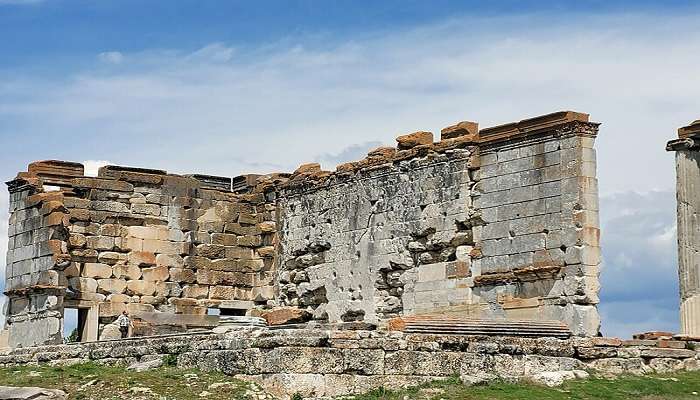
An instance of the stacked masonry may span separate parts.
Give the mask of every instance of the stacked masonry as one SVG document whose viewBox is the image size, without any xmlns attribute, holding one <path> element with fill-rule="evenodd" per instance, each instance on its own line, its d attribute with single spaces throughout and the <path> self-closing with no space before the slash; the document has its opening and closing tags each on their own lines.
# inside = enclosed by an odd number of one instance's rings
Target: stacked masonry
<svg viewBox="0 0 700 400">
<path fill-rule="evenodd" d="M 220 335 L 210 334 L 147 338 L 69 345 L 49 346 L 21 349 L 0 353 L 0 367 L 37 363 L 59 366 L 90 360 L 100 363 L 125 366 L 140 361 L 151 361 L 175 354 L 179 367 L 216 371 L 260 383 L 266 391 L 283 399 L 298 393 L 306 397 L 327 397 L 363 393 L 379 387 L 399 389 L 438 379 L 459 375 L 466 381 L 476 382 L 498 378 L 507 379 L 534 378 L 543 373 L 575 376 L 572 372 L 590 371 L 607 375 L 657 373 L 700 369 L 700 353 L 695 350 L 700 343 L 675 340 L 622 340 L 611 338 L 577 338 L 569 339 L 408 334 L 400 332 L 301 330 L 238 330 Z"/>
<path fill-rule="evenodd" d="M 220 189 L 230 187 L 230 178 L 219 179 L 218 185 L 190 177 L 169 175 L 162 171 L 104 167 L 97 178 L 84 177 L 82 165 L 59 162 L 39 162 L 30 165 L 27 173 L 22 173 L 9 185 L 12 193 L 11 245 L 8 257 L 7 294 L 10 298 L 8 320 L 11 347 L 61 341 L 61 320 L 64 306 L 86 311 L 80 314 L 83 340 L 94 340 L 116 334 L 117 328 L 110 325 L 124 309 L 143 321 L 157 321 L 169 330 L 216 324 L 205 316 L 208 308 L 241 309 L 243 314 L 257 302 L 263 304 L 274 297 L 272 269 L 273 245 L 275 233 L 274 206 L 265 203 L 263 193 L 238 195 Z M 162 333 L 162 326 L 138 325 L 136 334 Z M 38 319 L 45 320 L 39 332 L 26 324 Z M 165 318 L 157 313 L 190 315 L 186 318 Z"/>
<path fill-rule="evenodd" d="M 304 165 L 292 174 L 224 178 L 198 175 L 178 176 L 162 171 L 111 166 L 102 168 L 97 178 L 85 178 L 81 164 L 52 161 L 35 163 L 8 184 L 12 195 L 7 293 L 10 298 L 7 323 L 12 347 L 59 342 L 64 308 L 80 309 L 81 340 L 107 339 L 116 334 L 113 320 L 125 308 L 137 319 L 136 335 L 145 335 L 216 325 L 217 318 L 205 315 L 208 307 L 226 310 L 223 314 L 274 312 L 280 305 L 304 311 L 293 315 L 334 323 L 344 321 L 380 322 L 396 316 L 429 313 L 455 314 L 476 319 L 561 320 L 577 335 L 598 334 L 598 228 L 594 141 L 599 124 L 588 122 L 587 114 L 561 112 L 479 131 L 476 123 L 465 122 L 443 129 L 438 143 L 428 131 L 398 137 L 398 147 L 372 150 L 365 159 L 338 166 L 335 172 L 322 171 L 317 164 Z"/>
</svg>

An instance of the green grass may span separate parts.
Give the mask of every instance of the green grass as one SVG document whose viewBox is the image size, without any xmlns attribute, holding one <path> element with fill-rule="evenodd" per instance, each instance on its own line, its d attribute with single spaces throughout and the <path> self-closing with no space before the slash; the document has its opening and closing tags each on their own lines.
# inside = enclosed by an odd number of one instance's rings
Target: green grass
<svg viewBox="0 0 700 400">
<path fill-rule="evenodd" d="M 190 400 L 206 398 L 211 399 L 244 399 L 249 397 L 251 385 L 218 373 L 205 373 L 194 370 L 183 370 L 168 366 L 144 372 L 127 371 L 121 367 L 111 367 L 88 363 L 64 367 L 27 366 L 23 367 L 0 368 L 0 385 L 13 386 L 34 386 L 66 390 L 71 400 L 104 400 L 123 399 L 138 400 L 165 399 Z M 670 375 L 662 375 L 639 377 L 629 376 L 612 379 L 593 378 L 579 381 L 570 381 L 557 388 L 552 388 L 526 383 L 495 382 L 488 385 L 467 387 L 461 384 L 458 378 L 452 378 L 401 391 L 375 390 L 363 395 L 351 397 L 355 400 L 410 400 L 414 399 L 455 400 L 611 400 L 625 399 L 644 400 L 700 400 L 700 386 L 700 372 L 687 372 Z M 150 389 L 150 393 L 135 393 L 128 390 L 135 387 Z M 210 392 L 207 396 L 201 397 L 202 392 Z M 187 374 L 197 374 L 195 378 Z M 302 396 L 292 397 L 296 400 Z"/>
<path fill-rule="evenodd" d="M 103 366 L 91 363 L 62 367 L 43 367 L 36 366 L 0 368 L 0 385 L 9 386 L 32 386 L 64 390 L 68 394 L 70 400 L 86 400 L 90 399 L 101 400 L 124 399 L 139 400 L 154 399 L 163 400 L 167 399 L 190 400 L 206 398 L 213 399 L 245 399 L 251 387 L 248 383 L 233 379 L 221 373 L 205 373 L 194 370 L 184 370 L 166 366 L 161 368 L 142 372 L 127 371 L 123 368 Z M 128 390 L 135 387 L 150 389 L 151 392 L 134 393 Z M 199 397 L 205 391 L 211 393 L 205 397 Z M 196 378 L 191 376 L 187 380 L 187 374 L 196 374 Z M 216 383 L 227 383 L 224 385 L 209 386 Z"/>
<path fill-rule="evenodd" d="M 467 387 L 461 384 L 458 378 L 435 382 L 415 388 L 401 391 L 375 390 L 363 395 L 353 397 L 354 400 L 406 400 L 410 399 L 479 400 L 614 400 L 620 399 L 649 400 L 700 400 L 700 372 L 688 372 L 665 376 L 658 375 L 642 377 L 628 376 L 612 379 L 593 378 L 585 380 L 570 381 L 557 388 L 549 388 L 535 384 L 496 382 L 488 385 Z"/>
</svg>

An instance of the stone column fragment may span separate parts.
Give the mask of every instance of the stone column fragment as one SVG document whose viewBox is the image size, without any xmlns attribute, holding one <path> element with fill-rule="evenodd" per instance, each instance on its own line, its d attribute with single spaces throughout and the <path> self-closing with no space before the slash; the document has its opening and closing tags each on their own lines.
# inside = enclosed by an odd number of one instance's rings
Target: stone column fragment
<svg viewBox="0 0 700 400">
<path fill-rule="evenodd" d="M 681 335 L 700 336 L 700 215 L 700 120 L 696 120 L 691 124 L 678 130 L 679 138 L 668 142 L 666 151 L 676 151 L 677 193 L 677 207 L 678 261 L 680 288 L 680 311 Z"/>
</svg>

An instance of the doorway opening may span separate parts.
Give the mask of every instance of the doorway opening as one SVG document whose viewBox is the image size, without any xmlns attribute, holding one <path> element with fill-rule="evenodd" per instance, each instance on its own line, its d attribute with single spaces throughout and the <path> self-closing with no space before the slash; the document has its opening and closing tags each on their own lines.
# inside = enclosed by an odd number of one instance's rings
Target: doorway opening
<svg viewBox="0 0 700 400">
<path fill-rule="evenodd" d="M 75 342 L 84 342 L 97 340 L 97 318 L 97 307 L 74 307 L 69 306 L 64 308 L 64 341 L 68 343 Z"/>
</svg>

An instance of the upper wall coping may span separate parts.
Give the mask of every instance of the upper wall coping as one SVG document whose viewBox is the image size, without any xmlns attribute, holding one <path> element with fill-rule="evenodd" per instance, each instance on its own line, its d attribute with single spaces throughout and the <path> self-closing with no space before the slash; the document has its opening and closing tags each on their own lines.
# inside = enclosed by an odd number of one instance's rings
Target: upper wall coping
<svg viewBox="0 0 700 400">
<path fill-rule="evenodd" d="M 696 150 L 700 149 L 700 120 L 695 120 L 688 125 L 678 129 L 678 139 L 674 139 L 667 142 L 666 149 L 668 151 L 691 150 Z"/>
<path fill-rule="evenodd" d="M 142 183 L 158 184 L 164 180 L 158 177 L 172 177 L 189 178 L 197 181 L 201 188 L 226 192 L 243 193 L 253 190 L 263 190 L 272 184 L 286 181 L 289 178 L 309 177 L 313 180 L 323 180 L 335 173 L 347 174 L 364 168 L 421 157 L 431 152 L 441 153 L 455 148 L 477 147 L 481 144 L 492 144 L 542 134 L 548 134 L 560 127 L 567 126 L 572 123 L 592 124 L 597 129 L 598 123 L 589 122 L 589 114 L 572 111 L 561 111 L 479 130 L 478 123 L 465 120 L 441 130 L 440 141 L 434 143 L 432 132 L 417 132 L 397 137 L 398 147 L 382 147 L 370 151 L 365 159 L 338 165 L 335 172 L 323 171 L 318 164 L 304 164 L 292 174 L 276 173 L 265 175 L 250 174 L 238 176 L 234 178 L 199 174 L 175 175 L 163 170 L 111 165 L 100 168 L 97 179 L 105 179 L 123 181 L 135 180 Z M 72 187 L 74 178 L 85 178 L 83 165 L 79 163 L 55 160 L 45 160 L 31 163 L 27 171 L 19 173 L 16 179 L 8 183 L 11 189 L 18 186 L 18 181 L 29 181 L 40 178 L 43 184 Z M 695 121 L 692 125 L 680 130 L 695 129 L 691 132 L 700 132 L 700 121 Z"/>
<path fill-rule="evenodd" d="M 589 122 L 589 114 L 570 111 L 561 111 L 553 113 L 526 119 L 520 121 L 483 129 L 479 131 L 479 138 L 481 143 L 498 141 L 511 139 L 521 136 L 526 136 L 553 129 L 561 125 L 573 122 Z"/>
<path fill-rule="evenodd" d="M 690 136 L 700 134 L 700 120 L 695 120 L 687 126 L 679 128 L 678 130 L 678 134 L 679 138 L 686 138 Z"/>
</svg>

